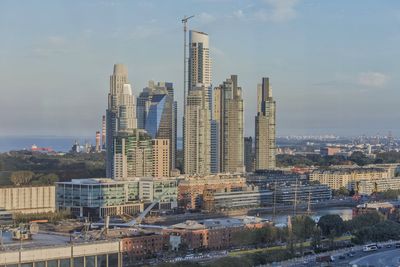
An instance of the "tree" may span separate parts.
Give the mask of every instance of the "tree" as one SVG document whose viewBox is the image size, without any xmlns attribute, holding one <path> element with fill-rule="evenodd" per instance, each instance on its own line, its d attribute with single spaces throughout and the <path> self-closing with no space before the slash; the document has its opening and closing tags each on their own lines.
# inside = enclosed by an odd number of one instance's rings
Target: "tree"
<svg viewBox="0 0 400 267">
<path fill-rule="evenodd" d="M 43 185 L 52 185 L 56 182 L 57 182 L 59 178 L 57 174 L 51 173 L 39 177 L 39 183 Z"/>
<path fill-rule="evenodd" d="M 292 220 L 292 230 L 295 237 L 300 240 L 305 240 L 311 237 L 313 230 L 315 226 L 315 222 L 311 217 L 304 215 L 298 215 L 300 216 L 295 216 Z"/>
<path fill-rule="evenodd" d="M 376 211 L 372 211 L 358 216 L 354 218 L 350 221 L 346 222 L 347 226 L 347 229 L 353 232 L 364 227 L 369 227 L 377 224 L 383 221 L 384 221 L 384 216 Z"/>
<path fill-rule="evenodd" d="M 341 236 L 345 230 L 345 225 L 342 218 L 339 215 L 335 214 L 328 214 L 330 215 L 325 215 L 320 218 L 318 222 L 318 226 L 321 230 L 322 234 L 325 236 L 332 237 L 337 236 Z"/>
<path fill-rule="evenodd" d="M 29 184 L 29 183 L 32 179 L 34 177 L 34 173 L 30 171 L 16 171 L 11 173 L 11 180 L 13 183 L 13 184 L 17 186 Z"/>
<path fill-rule="evenodd" d="M 336 196 L 349 196 L 350 194 L 350 193 L 348 189 L 344 187 L 341 187 L 337 190 L 333 190 L 333 194 Z"/>
</svg>

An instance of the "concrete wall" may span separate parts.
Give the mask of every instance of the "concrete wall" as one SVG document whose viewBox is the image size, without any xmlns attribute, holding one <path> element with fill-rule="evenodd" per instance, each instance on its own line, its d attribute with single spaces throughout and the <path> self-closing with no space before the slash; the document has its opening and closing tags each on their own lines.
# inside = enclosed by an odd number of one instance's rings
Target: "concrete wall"
<svg viewBox="0 0 400 267">
<path fill-rule="evenodd" d="M 34 186 L 32 187 L 16 187 L 0 188 L 0 208 L 5 209 L 12 212 L 31 213 L 48 212 L 55 212 L 55 186 Z"/>
<path fill-rule="evenodd" d="M 20 262 L 20 254 L 21 252 L 21 262 L 32 262 L 52 260 L 69 258 L 92 255 L 101 255 L 115 253 L 120 253 L 120 241 L 112 241 L 110 242 L 102 242 L 82 244 L 76 244 L 72 247 L 69 245 L 65 245 L 57 247 L 43 247 L 35 249 L 23 249 L 20 253 L 18 250 L 11 251 L 5 252 L 0 252 L 0 265 L 10 264 L 14 264 Z"/>
</svg>

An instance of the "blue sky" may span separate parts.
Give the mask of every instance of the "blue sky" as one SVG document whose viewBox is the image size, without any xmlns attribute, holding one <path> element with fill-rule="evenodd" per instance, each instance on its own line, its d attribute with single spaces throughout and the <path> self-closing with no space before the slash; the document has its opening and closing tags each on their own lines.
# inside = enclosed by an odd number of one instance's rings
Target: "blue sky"
<svg viewBox="0 0 400 267">
<path fill-rule="evenodd" d="M 209 33 L 213 66 L 213 84 L 217 85 L 232 74 L 237 74 L 244 93 L 246 135 L 253 135 L 256 100 L 256 86 L 263 76 L 270 77 L 277 106 L 277 135 L 334 133 L 344 135 L 387 133 L 390 129 L 396 135 L 400 134 L 399 88 L 400 58 L 400 1 L 394 0 L 248 0 L 122 1 L 55 1 L 8 1 L 0 0 L 0 135 L 41 135 L 90 136 L 100 128 L 100 119 L 107 106 L 108 80 L 115 62 L 127 64 L 130 79 L 136 96 L 150 80 L 174 82 L 181 111 L 183 75 L 182 42 L 183 34 L 180 19 L 185 15 L 196 15 L 190 22 L 191 28 Z"/>
</svg>

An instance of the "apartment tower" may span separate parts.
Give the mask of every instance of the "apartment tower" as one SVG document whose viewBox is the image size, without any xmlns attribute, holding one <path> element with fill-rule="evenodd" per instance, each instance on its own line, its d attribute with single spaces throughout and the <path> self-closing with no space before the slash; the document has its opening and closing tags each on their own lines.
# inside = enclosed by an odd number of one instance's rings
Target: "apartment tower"
<svg viewBox="0 0 400 267">
<path fill-rule="evenodd" d="M 269 82 L 269 78 L 262 78 L 262 84 L 259 84 L 257 88 L 258 97 L 257 110 L 257 114 L 255 118 L 255 170 L 261 170 L 276 168 L 276 135 L 275 131 L 276 103 L 272 96 L 272 90 Z"/>
<path fill-rule="evenodd" d="M 243 123 L 243 106 L 242 91 L 241 87 L 238 87 L 237 80 L 237 75 L 231 75 L 231 77 L 227 79 L 220 85 L 214 89 L 214 120 L 218 123 L 219 137 L 219 154 L 220 172 L 244 172 L 244 141 L 243 130 L 244 132 Z"/>
</svg>

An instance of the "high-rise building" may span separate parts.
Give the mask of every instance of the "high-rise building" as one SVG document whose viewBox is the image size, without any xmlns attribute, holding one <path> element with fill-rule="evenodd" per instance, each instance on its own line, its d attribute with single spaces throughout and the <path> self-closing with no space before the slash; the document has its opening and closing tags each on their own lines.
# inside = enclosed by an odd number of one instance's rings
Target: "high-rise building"
<svg viewBox="0 0 400 267">
<path fill-rule="evenodd" d="M 210 171 L 215 174 L 220 172 L 220 150 L 219 143 L 220 139 L 219 134 L 219 123 L 215 120 L 211 120 L 211 125 L 210 123 L 211 128 L 211 132 L 210 136 L 211 140 L 211 146 L 210 148 L 211 152 L 211 156 L 210 160 L 211 162 Z"/>
<path fill-rule="evenodd" d="M 209 51 L 209 37 L 207 33 L 191 30 L 189 33 L 189 39 L 188 76 L 188 90 L 185 109 L 183 130 L 184 158 L 184 172 L 188 174 L 206 174 L 211 172 L 211 157 L 213 157 L 215 163 L 216 151 L 211 152 L 211 130 L 212 108 L 211 61 Z M 213 142 L 217 141 L 214 137 Z"/>
<path fill-rule="evenodd" d="M 113 177 L 114 172 L 114 137 L 121 131 L 129 131 L 137 127 L 136 117 L 135 102 L 131 87 L 128 82 L 128 75 L 126 67 L 121 64 L 115 64 L 113 73 L 110 77 L 110 90 L 108 96 L 108 108 L 106 114 L 106 150 L 107 154 L 106 161 L 106 173 L 107 177 Z"/>
<path fill-rule="evenodd" d="M 191 30 L 189 33 L 189 60 L 188 69 L 188 92 L 194 88 L 202 86 L 206 89 L 206 100 L 209 106 L 209 110 L 212 111 L 212 87 L 211 83 L 212 79 L 211 72 L 211 61 L 209 51 L 209 37 L 207 33 Z"/>
<path fill-rule="evenodd" d="M 210 155 L 211 157 L 210 148 L 210 115 L 209 106 L 207 100 L 207 90 L 204 86 L 200 87 L 192 88 L 187 95 L 187 102 L 184 120 L 184 172 L 187 174 L 195 174 L 204 175 L 210 173 Z"/>
<path fill-rule="evenodd" d="M 96 141 L 95 146 L 95 150 L 96 152 L 100 152 L 101 151 L 100 140 L 100 132 L 98 131 L 96 131 L 96 139 L 95 139 Z"/>
<path fill-rule="evenodd" d="M 175 169 L 176 155 L 177 125 L 177 104 L 174 100 L 174 93 L 173 84 L 168 82 L 159 82 L 156 84 L 152 81 L 150 81 L 148 87 L 144 88 L 143 91 L 138 98 L 137 104 L 138 128 L 145 129 L 151 135 L 153 139 L 168 139 L 170 148 L 169 147 L 170 159 L 169 158 L 170 165 L 170 170 Z"/>
<path fill-rule="evenodd" d="M 254 170 L 254 161 L 253 142 L 253 138 L 251 137 L 244 137 L 244 156 L 245 168 L 246 172 L 253 172 Z"/>
<path fill-rule="evenodd" d="M 275 120 L 276 114 L 276 103 L 272 96 L 272 90 L 269 82 L 269 78 L 262 78 L 262 84 L 259 84 L 257 89 L 258 93 L 257 114 L 255 118 L 255 170 L 261 170 L 275 168 L 276 166 L 276 135 L 275 128 L 276 124 Z"/>
<path fill-rule="evenodd" d="M 102 117 L 102 128 L 101 137 L 102 149 L 105 150 L 106 148 L 106 117 L 104 114 Z"/>
<path fill-rule="evenodd" d="M 113 179 L 122 180 L 128 177 L 151 177 L 153 174 L 153 145 L 151 136 L 146 133 L 146 131 L 139 129 L 135 129 L 127 131 L 121 131 L 116 134 L 113 139 L 114 140 L 113 149 Z"/>
<path fill-rule="evenodd" d="M 153 139 L 153 177 L 169 177 L 170 175 L 170 155 L 169 151 L 170 147 L 169 142 L 171 141 L 168 139 Z"/>
<path fill-rule="evenodd" d="M 220 158 L 219 160 L 221 172 L 244 172 L 244 147 L 243 143 L 244 139 L 243 132 L 244 131 L 243 124 L 243 106 L 242 91 L 241 87 L 238 87 L 237 80 L 237 75 L 231 75 L 231 77 L 229 78 L 220 85 L 214 89 L 214 118 L 219 126 L 219 144 Z"/>
</svg>

